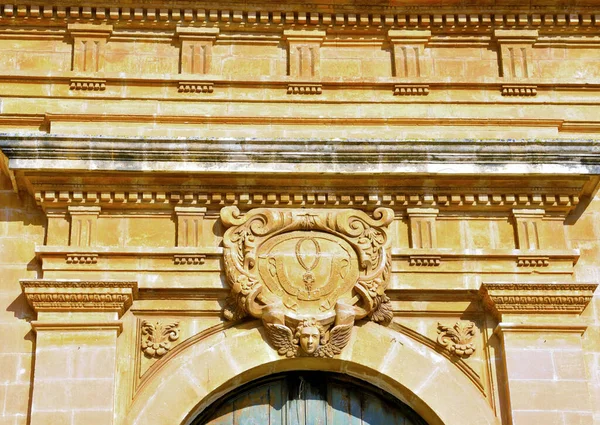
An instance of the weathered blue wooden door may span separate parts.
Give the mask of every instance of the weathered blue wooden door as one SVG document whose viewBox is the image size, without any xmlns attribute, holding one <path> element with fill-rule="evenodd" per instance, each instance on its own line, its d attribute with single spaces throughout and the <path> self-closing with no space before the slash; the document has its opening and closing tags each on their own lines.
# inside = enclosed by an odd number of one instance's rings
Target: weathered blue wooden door
<svg viewBox="0 0 600 425">
<path fill-rule="evenodd" d="M 244 387 L 209 408 L 194 421 L 192 425 L 396 425 L 427 425 L 411 408 L 370 385 L 338 375 L 319 372 L 300 372 L 268 378 Z"/>
</svg>

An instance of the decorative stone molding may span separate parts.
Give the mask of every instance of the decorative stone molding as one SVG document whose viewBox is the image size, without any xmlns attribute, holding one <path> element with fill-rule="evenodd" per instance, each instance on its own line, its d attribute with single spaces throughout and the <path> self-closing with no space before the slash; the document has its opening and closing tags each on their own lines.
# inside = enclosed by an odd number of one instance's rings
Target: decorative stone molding
<svg viewBox="0 0 600 425">
<path fill-rule="evenodd" d="M 43 312 L 95 311 L 124 313 L 131 305 L 137 293 L 137 283 L 122 281 L 86 281 L 64 280 L 21 280 L 22 289 L 30 306 L 37 312 Z"/>
<path fill-rule="evenodd" d="M 441 256 L 431 255 L 409 255 L 409 265 L 412 266 L 426 266 L 424 267 L 439 266 L 441 263 Z"/>
<path fill-rule="evenodd" d="M 537 96 L 537 85 L 502 85 L 501 90 L 501 94 L 504 96 Z"/>
<path fill-rule="evenodd" d="M 548 267 L 550 263 L 549 257 L 545 256 L 519 256 L 517 259 L 517 267 Z"/>
<path fill-rule="evenodd" d="M 182 81 L 178 83 L 178 92 L 183 93 L 213 93 L 214 89 L 214 82 L 190 82 Z"/>
<path fill-rule="evenodd" d="M 227 230 L 223 238 L 225 269 L 231 293 L 225 312 L 227 320 L 237 320 L 249 315 L 262 320 L 269 340 L 279 353 L 288 357 L 305 356 L 332 357 L 340 353 L 348 342 L 355 320 L 366 317 L 378 323 L 389 324 L 392 318 L 391 302 L 385 293 L 390 273 L 391 257 L 387 226 L 392 222 L 394 214 L 390 209 L 380 208 L 373 212 L 373 218 L 358 210 L 327 210 L 309 209 L 289 210 L 264 208 L 252 210 L 242 216 L 237 207 L 226 207 L 221 210 L 221 219 Z"/>
<path fill-rule="evenodd" d="M 72 70 L 79 72 L 88 72 L 93 73 L 103 71 L 104 65 L 104 54 L 106 42 L 111 35 L 113 30 L 112 25 L 100 24 L 69 23 L 67 29 L 68 33 L 73 39 L 72 62 Z M 87 88 L 89 91 L 90 87 L 88 84 Z M 86 86 L 82 84 L 82 88 Z"/>
<path fill-rule="evenodd" d="M 326 35 L 326 31 L 308 30 L 284 30 L 283 37 L 288 43 L 288 76 L 299 79 L 312 78 L 318 78 L 320 74 L 320 47 Z M 316 95 L 321 93 L 312 93 Z"/>
<path fill-rule="evenodd" d="M 585 283 L 484 283 L 480 289 L 480 295 L 486 308 L 499 320 L 503 314 L 531 314 L 562 313 L 581 314 L 593 297 L 594 292 L 598 285 Z"/>
<path fill-rule="evenodd" d="M 400 96 L 410 96 L 412 95 L 425 96 L 429 94 L 429 84 L 395 84 L 393 94 Z"/>
<path fill-rule="evenodd" d="M 181 254 L 179 255 L 174 255 L 173 260 L 175 265 L 200 265 L 204 264 L 206 259 L 206 255 L 200 254 Z"/>
<path fill-rule="evenodd" d="M 71 253 L 66 255 L 66 264 L 97 264 L 98 254 L 92 253 Z"/>
<path fill-rule="evenodd" d="M 322 94 L 322 84 L 304 83 L 289 83 L 287 90 L 287 94 L 308 95 L 318 95 Z"/>
<path fill-rule="evenodd" d="M 106 90 L 106 80 L 102 79 L 70 79 L 70 90 L 81 91 L 102 91 Z"/>
<path fill-rule="evenodd" d="M 461 358 L 469 358 L 475 351 L 475 343 L 472 341 L 475 336 L 475 324 L 469 321 L 465 322 L 460 321 L 455 323 L 453 327 L 448 326 L 438 323 L 438 334 L 437 342 L 451 353 Z"/>
<path fill-rule="evenodd" d="M 425 53 L 425 47 L 431 37 L 431 30 L 420 30 L 414 29 L 400 30 L 392 29 L 388 31 L 388 38 L 392 46 L 393 62 L 393 74 L 395 77 L 408 78 L 416 78 L 428 76 L 430 65 Z"/>
<path fill-rule="evenodd" d="M 144 320 L 141 324 L 141 334 L 142 338 L 141 345 L 141 349 L 146 356 L 150 358 L 159 358 L 165 355 L 171 348 L 173 342 L 179 339 L 180 332 L 179 327 L 179 321 L 174 321 L 170 322 L 152 321 Z"/>
<path fill-rule="evenodd" d="M 514 28 L 515 25 L 533 27 L 541 27 L 546 30 L 600 26 L 600 17 L 595 6 L 578 5 L 578 13 L 556 13 L 542 14 L 533 12 L 515 13 L 508 13 L 504 10 L 487 7 L 485 12 L 473 13 L 472 6 L 466 5 L 453 5 L 454 13 L 416 13 L 414 4 L 404 6 L 400 5 L 390 9 L 389 5 L 372 5 L 370 13 L 337 12 L 333 15 L 327 11 L 316 11 L 313 3 L 308 8 L 304 2 L 282 3 L 275 9 L 257 11 L 250 9 L 231 13 L 230 7 L 208 9 L 164 6 L 164 8 L 144 7 L 133 9 L 128 6 L 104 7 L 91 7 L 72 4 L 56 5 L 41 4 L 35 5 L 20 5 L 8 4 L 0 5 L 0 18 L 15 20 L 24 20 L 33 18 L 40 20 L 67 21 L 75 18 L 85 22 L 99 21 L 122 22 L 133 24 L 148 21 L 157 26 L 167 26 L 176 23 L 190 24 L 220 21 L 228 25 L 259 25 L 267 27 L 285 24 L 312 27 L 330 27 L 335 26 L 372 28 L 404 26 L 414 27 L 485 30 L 492 26 L 496 28 Z"/>
<path fill-rule="evenodd" d="M 494 32 L 494 36 L 500 47 L 500 62 L 501 76 L 507 79 L 513 79 L 517 80 L 530 78 L 534 76 L 533 73 L 532 47 L 539 35 L 537 30 L 510 29 L 512 30 L 496 29 Z M 527 88 L 524 92 L 527 93 Z"/>
<path fill-rule="evenodd" d="M 34 192 L 36 203 L 50 207 L 83 201 L 99 205 L 118 203 L 156 205 L 182 204 L 219 205 L 235 204 L 240 205 L 257 206 L 266 204 L 283 206 L 332 205 L 361 206 L 377 205 L 414 206 L 425 205 L 435 207 L 470 207 L 507 208 L 511 210 L 515 206 L 534 205 L 569 210 L 579 204 L 580 200 L 577 194 L 560 193 L 540 195 L 541 194 L 506 193 L 498 194 L 491 197 L 486 194 L 463 192 L 456 192 L 451 195 L 444 194 L 404 193 L 394 192 L 347 194 L 325 193 L 314 193 L 305 191 L 269 193 L 265 192 L 244 192 L 192 191 L 184 193 L 150 190 L 139 192 L 125 192 L 121 198 L 116 191 L 61 191 L 53 190 L 39 190 Z M 83 199 L 77 199 L 80 193 Z"/>
<path fill-rule="evenodd" d="M 212 47 L 220 31 L 219 28 L 208 28 L 204 27 L 200 28 L 192 27 L 176 27 L 176 35 L 181 44 L 180 61 L 180 74 L 210 74 L 211 70 L 212 56 Z"/>
</svg>

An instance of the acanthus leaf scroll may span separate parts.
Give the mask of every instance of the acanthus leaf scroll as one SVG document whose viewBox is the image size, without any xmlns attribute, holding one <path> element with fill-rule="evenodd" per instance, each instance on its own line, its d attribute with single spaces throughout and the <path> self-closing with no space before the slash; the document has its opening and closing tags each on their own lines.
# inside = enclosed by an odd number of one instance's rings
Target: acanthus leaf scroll
<svg viewBox="0 0 600 425">
<path fill-rule="evenodd" d="M 451 327 L 438 323 L 438 335 L 437 342 L 448 350 L 451 354 L 463 359 L 471 356 L 475 351 L 475 344 L 473 340 L 475 336 L 475 324 L 469 321 L 465 322 L 458 321 Z"/>
<path fill-rule="evenodd" d="M 340 354 L 349 341 L 355 321 L 364 318 L 383 324 L 390 324 L 393 315 L 390 300 L 385 294 L 391 271 L 391 256 L 388 229 L 394 215 L 392 210 L 387 208 L 376 209 L 371 216 L 359 210 L 323 210 L 313 209 L 299 210 L 259 208 L 242 214 L 236 206 L 221 209 L 221 219 L 227 230 L 224 236 L 224 259 L 226 275 L 231 291 L 224 314 L 227 320 L 236 320 L 249 316 L 262 319 L 267 337 L 279 354 L 289 357 L 303 356 L 330 357 Z"/>
<path fill-rule="evenodd" d="M 166 322 L 156 321 L 155 322 L 144 320 L 141 325 L 142 340 L 141 344 L 141 348 L 145 355 L 150 358 L 159 358 L 165 355 L 171 348 L 173 342 L 179 339 L 179 321 Z"/>
</svg>

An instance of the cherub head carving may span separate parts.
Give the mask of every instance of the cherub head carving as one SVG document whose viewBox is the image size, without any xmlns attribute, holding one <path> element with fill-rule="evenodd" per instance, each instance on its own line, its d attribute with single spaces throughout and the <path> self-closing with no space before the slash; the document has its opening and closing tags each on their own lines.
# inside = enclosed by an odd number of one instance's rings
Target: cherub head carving
<svg viewBox="0 0 600 425">
<path fill-rule="evenodd" d="M 308 355 L 313 355 L 321 344 L 321 338 L 324 332 L 323 327 L 313 318 L 306 319 L 299 323 L 296 329 L 294 337 L 296 344 L 299 344 L 301 349 Z"/>
</svg>

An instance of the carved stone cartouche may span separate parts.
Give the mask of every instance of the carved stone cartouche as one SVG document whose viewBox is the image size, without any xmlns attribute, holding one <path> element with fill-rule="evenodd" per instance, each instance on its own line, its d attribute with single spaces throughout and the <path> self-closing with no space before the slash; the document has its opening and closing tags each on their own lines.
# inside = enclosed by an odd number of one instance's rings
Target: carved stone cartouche
<svg viewBox="0 0 600 425">
<path fill-rule="evenodd" d="M 248 315 L 262 319 L 268 339 L 280 354 L 288 357 L 305 356 L 330 357 L 339 354 L 348 343 L 355 320 L 367 317 L 377 323 L 388 324 L 392 318 L 391 302 L 385 293 L 390 273 L 391 256 L 387 227 L 393 218 L 393 212 L 385 207 L 375 210 L 372 217 L 359 210 L 317 210 L 255 209 L 242 215 L 236 207 L 226 207 L 221 210 L 221 220 L 228 229 L 224 236 L 224 258 L 227 279 L 232 289 L 225 313 L 226 320 L 238 320 Z"/>
</svg>

